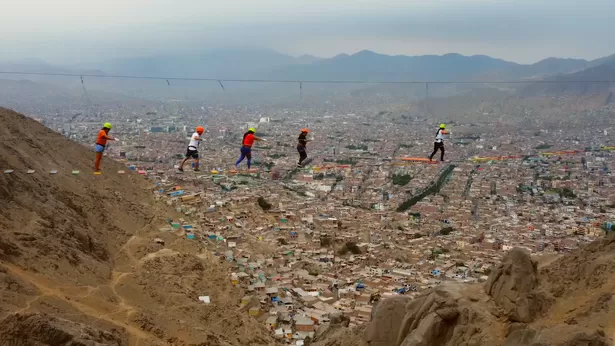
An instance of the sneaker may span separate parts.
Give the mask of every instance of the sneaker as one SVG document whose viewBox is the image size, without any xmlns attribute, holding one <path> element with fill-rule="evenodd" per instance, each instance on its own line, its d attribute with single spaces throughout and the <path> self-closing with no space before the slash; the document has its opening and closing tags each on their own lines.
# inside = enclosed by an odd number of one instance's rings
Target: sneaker
<svg viewBox="0 0 615 346">
<path fill-rule="evenodd" d="M 201 169 L 198 168 L 194 169 L 194 172 L 200 172 L 200 170 Z"/>
<path fill-rule="evenodd" d="M 298 167 L 302 167 L 302 164 L 298 163 L 297 166 Z"/>
</svg>

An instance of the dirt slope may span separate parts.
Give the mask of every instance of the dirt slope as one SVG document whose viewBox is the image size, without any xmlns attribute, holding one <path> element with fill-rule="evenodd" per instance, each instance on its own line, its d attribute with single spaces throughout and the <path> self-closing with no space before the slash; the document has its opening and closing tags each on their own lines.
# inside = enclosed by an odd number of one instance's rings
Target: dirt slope
<svg viewBox="0 0 615 346">
<path fill-rule="evenodd" d="M 0 171 L 15 169 L 13 174 L 0 174 L 0 346 L 21 345 L 275 345 L 262 326 L 235 307 L 243 294 L 231 286 L 226 269 L 195 242 L 158 231 L 166 217 L 175 215 L 154 202 L 151 183 L 137 174 L 119 175 L 115 173 L 124 166 L 109 160 L 103 162 L 103 176 L 92 176 L 93 151 L 74 143 L 51 131 L 35 121 L 0 107 Z M 209 305 L 199 304 L 198 295 L 210 295 L 213 302 Z M 165 239 L 166 247 L 151 243 L 154 236 Z M 36 174 L 25 174 L 26 169 L 36 169 Z M 81 175 L 73 176 L 71 170 L 81 170 Z M 57 169 L 59 174 L 49 175 L 50 169 Z"/>
<path fill-rule="evenodd" d="M 0 259 L 27 269 L 44 273 L 53 272 L 55 277 L 70 282 L 91 285 L 100 284 L 110 276 L 113 257 L 133 232 L 152 221 L 155 214 L 150 184 L 141 176 L 112 174 L 123 166 L 110 160 L 104 162 L 105 176 L 92 176 L 93 156 L 92 151 L 54 133 L 37 122 L 13 112 L 0 109 L 0 171 L 7 169 L 16 170 L 12 175 L 0 174 L 0 225 L 3 233 L 0 242 Z M 71 170 L 80 170 L 81 174 L 77 176 L 71 174 Z M 57 169 L 59 173 L 55 175 L 48 174 L 51 169 Z M 24 174 L 29 169 L 37 170 L 35 174 Z"/>
</svg>

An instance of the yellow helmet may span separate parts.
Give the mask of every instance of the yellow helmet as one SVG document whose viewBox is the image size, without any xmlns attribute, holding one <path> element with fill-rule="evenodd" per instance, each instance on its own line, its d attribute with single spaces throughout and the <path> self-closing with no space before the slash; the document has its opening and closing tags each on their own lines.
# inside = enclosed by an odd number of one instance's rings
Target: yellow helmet
<svg viewBox="0 0 615 346">
<path fill-rule="evenodd" d="M 251 127 L 247 130 L 250 132 L 254 132 L 255 134 L 256 130 L 254 127 Z"/>
<path fill-rule="evenodd" d="M 438 126 L 442 129 L 443 129 L 447 126 L 445 124 L 441 124 Z"/>
<path fill-rule="evenodd" d="M 109 129 L 113 128 L 112 127 L 111 123 L 107 122 L 105 123 L 104 123 L 103 127 Z"/>
</svg>

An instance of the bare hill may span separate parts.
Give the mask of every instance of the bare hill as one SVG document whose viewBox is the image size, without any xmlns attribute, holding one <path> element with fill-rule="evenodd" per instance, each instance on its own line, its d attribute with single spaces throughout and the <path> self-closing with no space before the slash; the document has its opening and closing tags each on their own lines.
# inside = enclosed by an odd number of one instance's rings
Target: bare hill
<svg viewBox="0 0 615 346">
<path fill-rule="evenodd" d="M 231 285 L 226 268 L 196 243 L 158 230 L 165 217 L 174 215 L 155 203 L 152 191 L 153 185 L 141 176 L 116 174 L 121 165 L 110 160 L 104 163 L 102 176 L 91 175 L 93 151 L 68 140 L 32 120 L 14 112 L 0 108 L 0 170 L 15 169 L 14 174 L 0 174 L 0 346 L 21 345 L 274 345 L 263 326 L 235 307 L 243 293 Z M 209 295 L 212 301 L 208 306 L 198 301 L 199 295 Z M 154 237 L 164 238 L 166 246 L 152 243 Z M 36 174 L 25 174 L 26 169 L 36 169 Z M 81 170 L 81 175 L 71 175 L 71 170 Z M 59 174 L 49 175 L 50 169 L 57 169 Z"/>
<path fill-rule="evenodd" d="M 549 83 L 535 83 L 521 89 L 519 93 L 522 96 L 535 96 L 552 95 L 575 96 L 574 97 L 600 95 L 606 99 L 615 91 L 615 62 L 615 58 L 605 59 L 602 63 L 577 72 L 555 76 L 546 79 Z"/>
<path fill-rule="evenodd" d="M 615 236 L 590 244 L 547 264 L 542 268 L 522 249 L 514 249 L 505 256 L 501 264 L 495 267 L 484 285 L 471 285 L 448 281 L 411 299 L 404 296 L 383 300 L 372 309 L 372 320 L 365 330 L 349 329 L 338 325 L 330 327 L 316 339 L 314 345 L 325 346 L 359 345 L 364 346 L 455 345 L 504 345 L 508 346 L 539 345 L 570 345 L 603 346 L 612 345 L 615 337 L 615 280 L 613 276 L 615 265 Z"/>
</svg>

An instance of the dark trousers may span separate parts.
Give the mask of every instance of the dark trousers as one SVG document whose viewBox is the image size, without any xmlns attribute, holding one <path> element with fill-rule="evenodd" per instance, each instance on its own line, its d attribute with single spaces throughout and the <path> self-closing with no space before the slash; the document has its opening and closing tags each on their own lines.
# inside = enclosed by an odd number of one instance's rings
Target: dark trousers
<svg viewBox="0 0 615 346">
<path fill-rule="evenodd" d="M 434 149 L 432 153 L 429 158 L 431 160 L 438 150 L 441 150 L 441 161 L 444 161 L 444 152 L 445 154 L 444 143 L 442 142 L 435 142 L 434 145 Z"/>
<path fill-rule="evenodd" d="M 251 147 L 242 146 L 241 149 L 241 154 L 235 165 L 236 166 L 237 166 L 245 159 L 243 158 L 247 158 L 247 162 L 248 168 L 249 170 L 251 166 L 251 157 L 252 159 L 251 152 Z"/>
<path fill-rule="evenodd" d="M 301 164 L 307 157 L 306 148 L 302 146 L 297 146 L 297 149 L 299 153 L 299 164 Z"/>
</svg>

